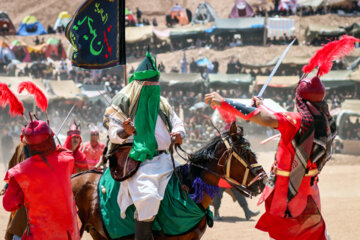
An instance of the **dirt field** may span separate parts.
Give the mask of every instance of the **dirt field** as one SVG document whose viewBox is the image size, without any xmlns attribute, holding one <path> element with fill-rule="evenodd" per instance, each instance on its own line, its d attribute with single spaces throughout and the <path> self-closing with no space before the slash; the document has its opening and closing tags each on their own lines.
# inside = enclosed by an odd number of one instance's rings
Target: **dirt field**
<svg viewBox="0 0 360 240">
<path fill-rule="evenodd" d="M 359 227 L 360 221 L 360 205 L 359 201 L 360 197 L 360 174 L 360 157 L 345 155 L 335 155 L 332 161 L 325 168 L 321 174 L 320 182 L 320 186 L 322 201 L 322 209 L 324 218 L 327 224 L 327 229 L 331 236 L 332 240 L 352 240 L 359 239 L 360 231 Z M 242 209 L 235 203 L 231 199 L 228 195 L 224 195 L 224 197 L 220 211 L 224 221 L 215 223 L 213 228 L 207 230 L 203 239 L 210 240 L 235 240 L 242 239 L 257 240 L 268 239 L 267 234 L 259 231 L 254 228 L 259 216 L 249 221 L 245 221 Z M 257 154 L 259 159 L 267 171 L 269 169 L 274 155 L 273 152 L 262 152 Z M 7 214 L 1 206 L 0 211 L 0 236 L 4 236 L 4 234 L 8 218 L 8 212 Z M 260 210 L 263 214 L 264 206 L 256 207 L 258 197 L 253 199 L 248 200 L 251 210 Z M 90 236 L 86 234 L 82 239 L 91 240 Z"/>
</svg>

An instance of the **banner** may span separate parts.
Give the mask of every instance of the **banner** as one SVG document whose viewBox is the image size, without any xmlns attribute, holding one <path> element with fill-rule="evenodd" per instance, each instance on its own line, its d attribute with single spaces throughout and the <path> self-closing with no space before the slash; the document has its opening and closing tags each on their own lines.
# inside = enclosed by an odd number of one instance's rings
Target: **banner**
<svg viewBox="0 0 360 240">
<path fill-rule="evenodd" d="M 76 12 L 69 23 L 66 28 L 65 35 L 72 45 L 74 49 L 72 60 L 73 65 L 83 68 L 93 69 L 106 68 L 120 64 L 126 64 L 125 35 L 125 0 L 86 0 Z"/>
</svg>

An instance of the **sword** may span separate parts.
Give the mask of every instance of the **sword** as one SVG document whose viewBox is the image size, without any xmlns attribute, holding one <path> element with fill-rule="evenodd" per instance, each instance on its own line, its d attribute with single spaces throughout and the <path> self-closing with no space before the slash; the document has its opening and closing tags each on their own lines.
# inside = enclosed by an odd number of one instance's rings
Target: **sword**
<svg viewBox="0 0 360 240">
<path fill-rule="evenodd" d="M 258 97 L 262 97 L 263 94 L 266 88 L 270 82 L 280 65 L 283 60 L 287 54 L 289 50 L 294 43 L 296 39 L 296 37 L 287 47 L 280 58 L 279 59 L 276 64 L 274 68 L 269 76 L 267 80 L 261 89 L 258 95 Z"/>
<path fill-rule="evenodd" d="M 55 136 L 56 137 L 57 137 L 65 123 L 69 117 L 73 110 L 75 106 L 75 103 L 72 108 L 70 110 L 68 114 L 62 123 L 60 127 Z"/>
</svg>

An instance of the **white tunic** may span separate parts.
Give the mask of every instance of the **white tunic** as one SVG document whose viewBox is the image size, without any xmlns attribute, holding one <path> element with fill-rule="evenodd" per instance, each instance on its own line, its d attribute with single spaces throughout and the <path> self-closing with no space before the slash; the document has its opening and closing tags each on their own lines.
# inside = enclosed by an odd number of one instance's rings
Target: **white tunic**
<svg viewBox="0 0 360 240">
<path fill-rule="evenodd" d="M 121 211 L 121 217 L 125 219 L 127 208 L 133 204 L 135 205 L 137 212 L 137 221 L 143 221 L 150 220 L 155 217 L 159 209 L 160 203 L 164 196 L 165 190 L 173 171 L 172 161 L 170 155 L 164 153 L 155 157 L 151 160 L 147 160 L 142 163 L 135 175 L 128 179 L 121 182 L 117 200 Z M 155 131 L 155 135 L 158 146 L 158 150 L 168 150 L 171 143 L 170 135 L 163 120 L 158 116 Z M 122 144 L 130 142 L 133 142 L 133 136 L 131 136 L 127 139 L 120 138 L 117 134 L 118 130 L 123 127 L 112 120 L 109 125 L 109 137 L 111 142 L 117 144 Z M 183 123 L 173 110 L 171 118 L 172 132 L 181 132 L 185 134 Z"/>
</svg>

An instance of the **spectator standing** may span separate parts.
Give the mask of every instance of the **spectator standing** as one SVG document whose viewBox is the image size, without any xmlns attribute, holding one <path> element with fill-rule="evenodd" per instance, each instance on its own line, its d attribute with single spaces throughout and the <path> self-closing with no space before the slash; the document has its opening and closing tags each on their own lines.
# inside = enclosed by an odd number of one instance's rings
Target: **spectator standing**
<svg viewBox="0 0 360 240">
<path fill-rule="evenodd" d="M 186 58 L 186 54 L 184 50 L 184 54 L 183 57 L 180 61 L 180 72 L 184 74 L 187 74 L 188 72 L 188 63 Z"/>
<path fill-rule="evenodd" d="M 194 58 L 192 58 L 192 60 L 190 64 L 190 73 L 196 73 L 197 71 L 197 65 Z"/>
<path fill-rule="evenodd" d="M 213 68 L 213 73 L 218 73 L 219 71 L 219 63 L 217 59 L 216 59 L 212 62 Z"/>
<path fill-rule="evenodd" d="M 139 23 L 141 23 L 142 13 L 142 12 L 137 6 L 136 11 L 136 15 L 138 24 Z"/>
</svg>

